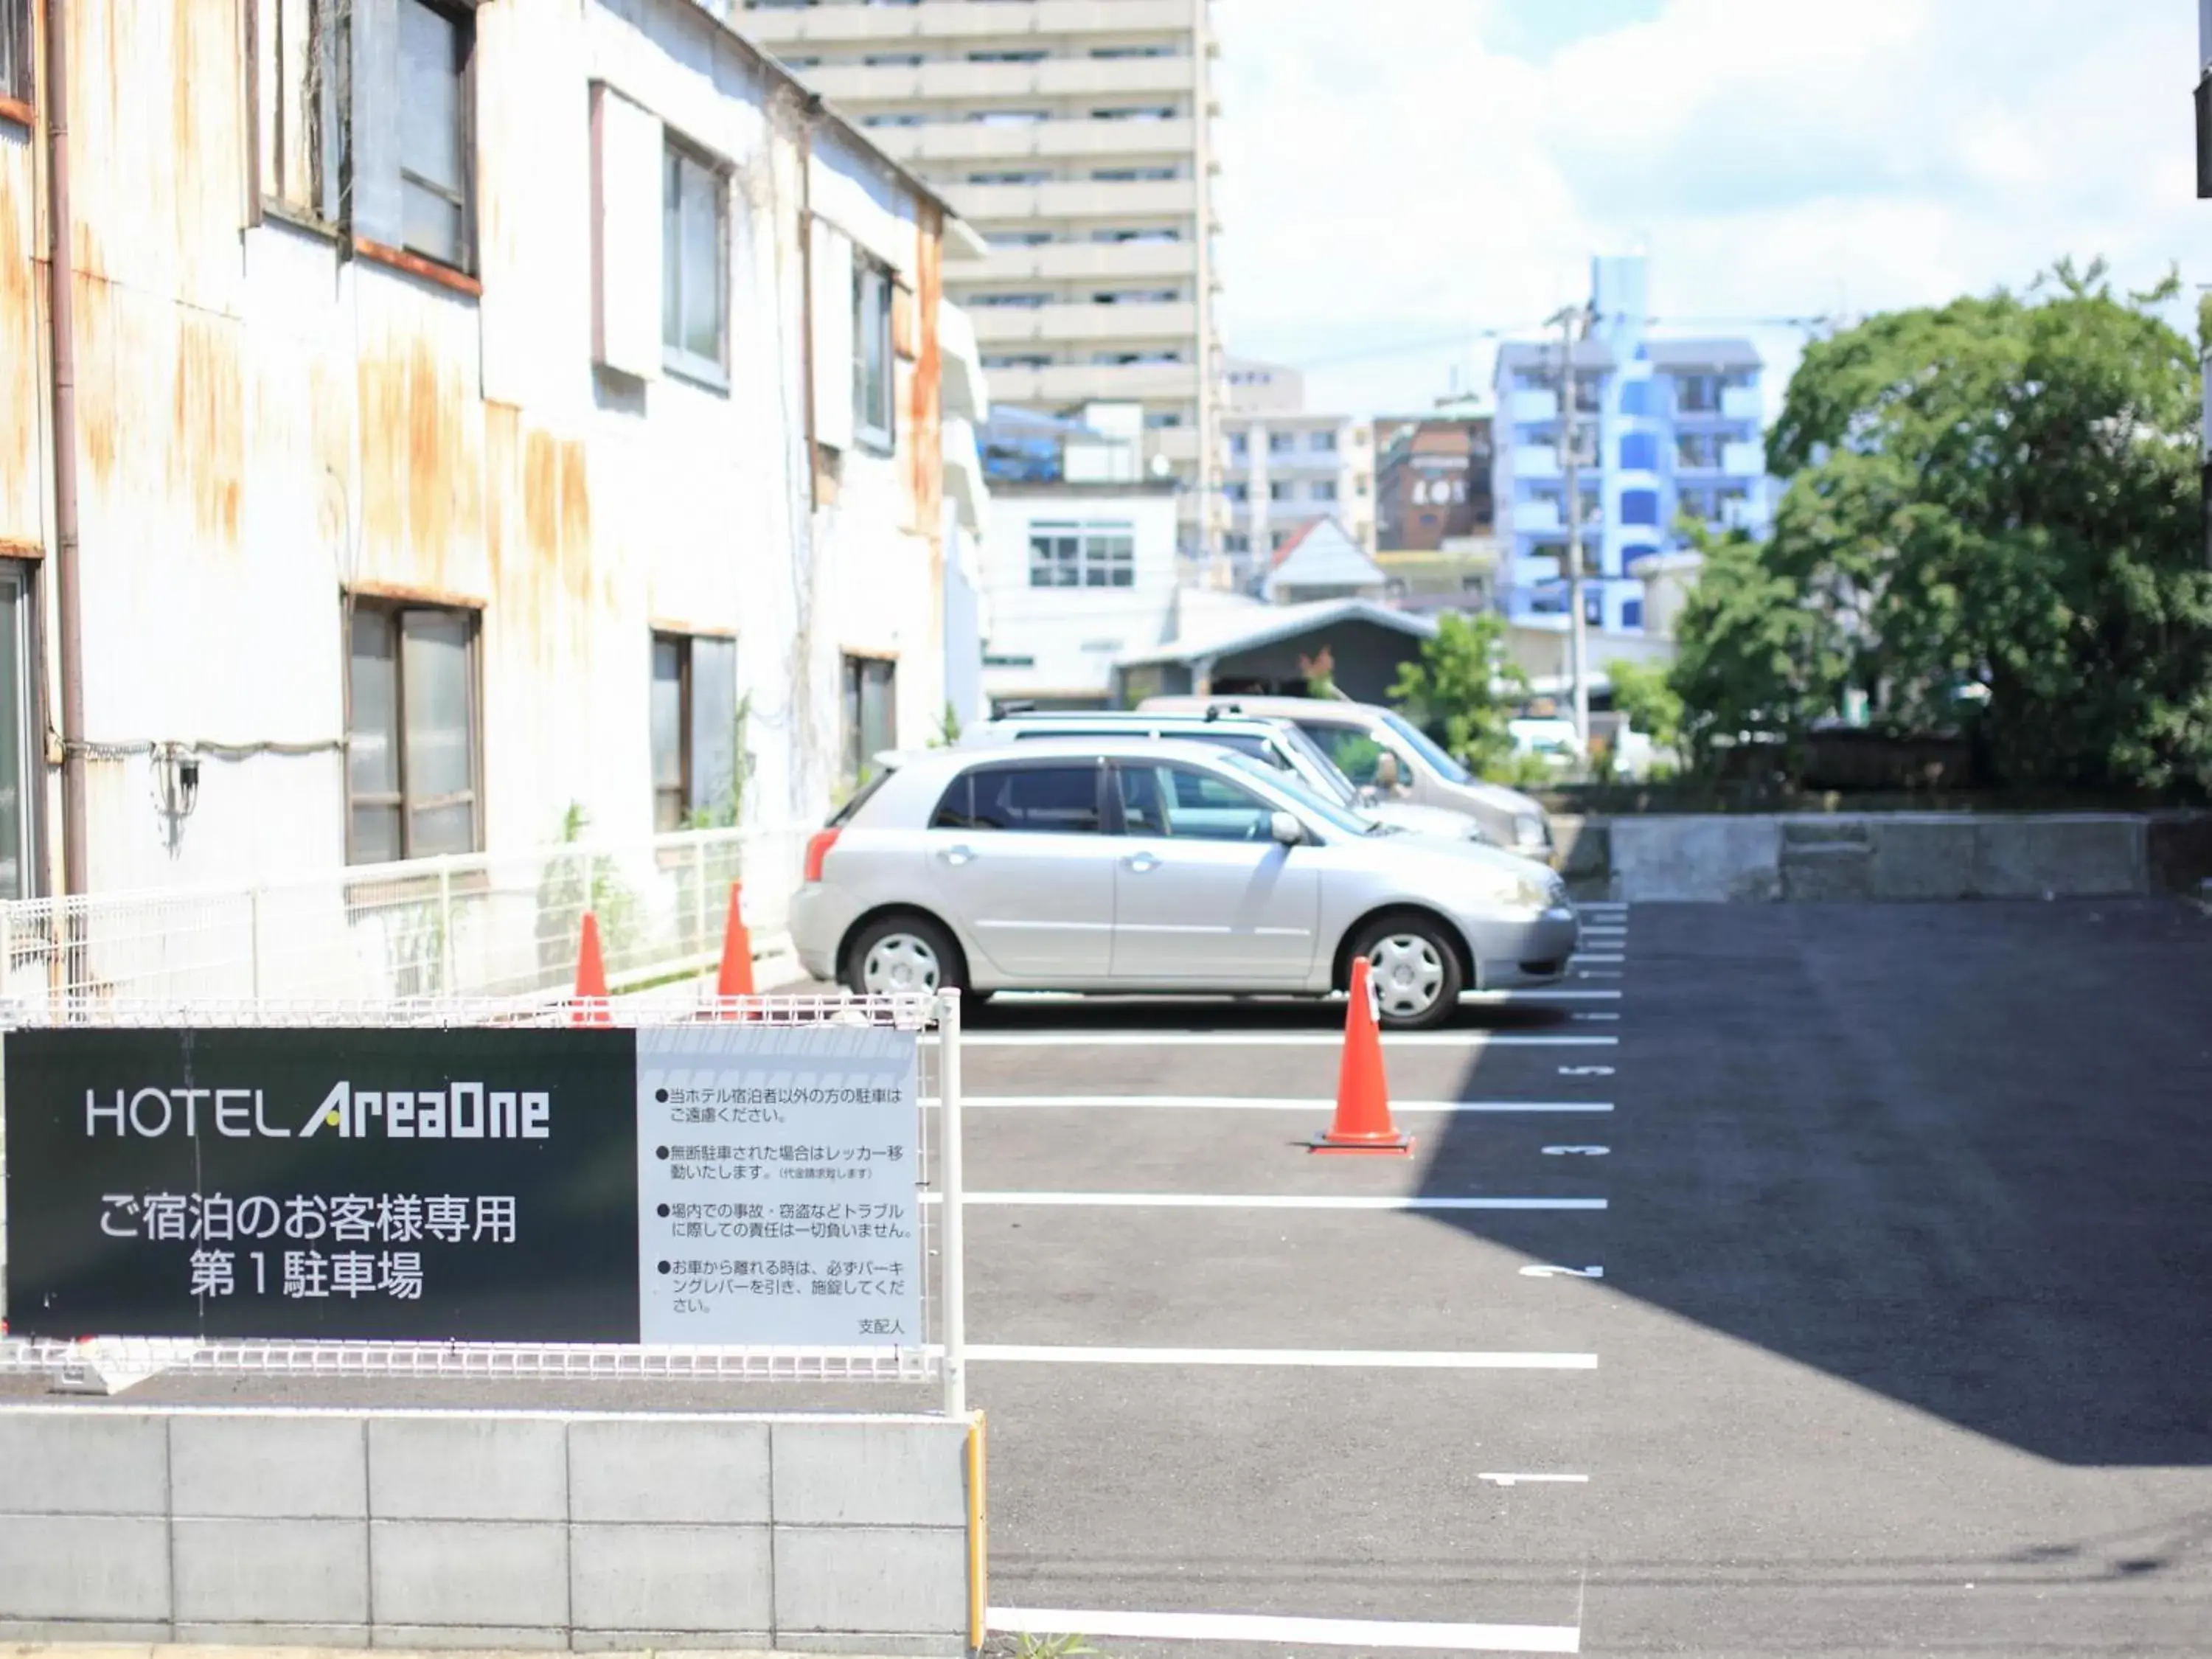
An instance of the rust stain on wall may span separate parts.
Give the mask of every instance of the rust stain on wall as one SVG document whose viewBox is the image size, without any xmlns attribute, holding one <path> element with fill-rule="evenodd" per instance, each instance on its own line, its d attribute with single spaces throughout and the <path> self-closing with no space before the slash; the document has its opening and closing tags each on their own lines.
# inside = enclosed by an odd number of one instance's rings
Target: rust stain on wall
<svg viewBox="0 0 2212 1659">
<path fill-rule="evenodd" d="M 204 539 L 234 554 L 238 550 L 244 468 L 244 415 L 239 356 L 241 343 L 237 326 L 188 309 L 179 309 L 173 400 L 170 465 L 173 488 L 180 487 L 191 503 L 194 525 Z"/>
<path fill-rule="evenodd" d="M 116 471 L 123 416 L 118 406 L 112 372 L 115 325 L 113 290 L 106 281 L 96 276 L 79 273 L 75 279 L 75 317 L 78 357 L 78 392 L 76 417 L 81 459 L 91 483 L 103 488 L 112 483 Z"/>
<path fill-rule="evenodd" d="M 920 349 L 911 380 L 908 453 L 911 458 L 908 481 L 914 531 L 935 541 L 940 537 L 943 450 L 941 427 L 942 356 L 939 325 L 943 294 L 942 265 L 942 212 L 926 203 L 921 208 L 915 306 L 918 315 Z"/>
<path fill-rule="evenodd" d="M 449 591 L 476 591 L 480 582 L 469 555 L 480 544 L 482 507 L 480 463 L 465 413 L 470 393 L 457 367 L 441 362 L 437 344 L 420 334 L 405 334 L 377 356 L 365 350 L 357 368 L 362 456 L 361 507 L 363 561 L 371 569 Z"/>
<path fill-rule="evenodd" d="M 39 369 L 45 324 L 38 266 L 33 259 L 33 200 L 36 149 L 31 143 L 0 144 L 0 535 L 33 542 L 40 539 L 43 451 L 40 441 L 44 386 Z"/>
</svg>

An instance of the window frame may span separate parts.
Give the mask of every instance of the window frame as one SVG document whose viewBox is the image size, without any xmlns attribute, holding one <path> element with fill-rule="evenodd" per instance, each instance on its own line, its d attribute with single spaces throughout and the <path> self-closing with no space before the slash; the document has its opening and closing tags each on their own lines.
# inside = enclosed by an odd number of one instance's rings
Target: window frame
<svg viewBox="0 0 2212 1659">
<path fill-rule="evenodd" d="M 841 654 L 839 681 L 841 738 L 841 780 L 855 789 L 864 787 L 872 775 L 873 756 L 879 749 L 868 744 L 865 732 L 868 676 L 871 668 L 882 669 L 888 741 L 879 746 L 883 750 L 897 749 L 897 657 L 848 650 Z"/>
<path fill-rule="evenodd" d="M 37 49 L 40 33 L 35 19 L 35 0 L 0 0 L 0 46 L 9 48 L 9 58 L 0 61 L 13 74 L 0 74 L 0 118 L 35 126 L 35 102 L 38 77 Z"/>
<path fill-rule="evenodd" d="M 355 816 L 358 805 L 397 808 L 398 814 L 398 863 L 437 855 L 415 853 L 415 817 L 418 813 L 466 800 L 471 809 L 471 847 L 459 857 L 484 851 L 483 642 L 483 612 L 476 608 L 379 595 L 348 594 L 341 609 L 346 665 L 344 715 L 349 749 L 345 770 L 345 852 L 349 866 L 382 861 L 359 857 Z M 469 788 L 465 791 L 418 802 L 410 787 L 407 727 L 407 676 L 404 660 L 404 617 L 415 611 L 462 619 L 467 629 L 466 684 L 468 698 Z M 382 618 L 392 647 L 393 690 L 391 714 L 398 790 L 389 798 L 366 799 L 356 788 L 351 770 L 350 745 L 356 728 L 354 689 L 355 627 L 364 616 Z"/>
<path fill-rule="evenodd" d="M 44 891 L 41 834 L 44 802 L 42 680 L 37 656 L 40 647 L 39 567 L 31 561 L 0 558 L 0 589 L 12 589 L 9 647 L 16 656 L 7 690 L 15 702 L 17 819 L 15 844 L 12 850 L 16 867 L 16 886 L 13 893 L 0 886 L 0 899 L 31 898 Z"/>
<path fill-rule="evenodd" d="M 477 40 L 475 7 L 452 0 L 398 0 L 398 5 L 415 4 L 454 25 L 460 60 L 455 70 L 461 175 L 459 197 L 445 197 L 460 210 L 460 257 L 457 261 L 417 246 L 406 237 L 405 197 L 410 183 L 444 197 L 444 186 L 408 171 L 395 139 L 392 163 L 399 210 L 397 246 L 409 256 L 474 278 L 479 271 L 477 76 Z M 395 109 L 404 127 L 407 114 L 406 88 L 404 77 L 395 93 Z M 395 32 L 400 27 L 397 9 L 392 15 Z"/>
<path fill-rule="evenodd" d="M 896 363 L 892 319 L 895 283 L 890 269 L 855 249 L 854 261 L 853 317 L 853 386 L 854 434 L 856 446 L 884 457 L 894 454 L 896 442 Z M 867 391 L 870 347 L 880 349 L 882 380 L 879 408 L 871 408 Z M 880 303 L 872 317 L 871 311 L 874 293 L 880 293 Z"/>
<path fill-rule="evenodd" d="M 664 126 L 662 228 L 664 266 L 669 264 L 669 218 L 673 212 L 677 221 L 674 268 L 663 270 L 662 366 L 669 373 L 726 390 L 729 386 L 731 252 L 730 170 L 726 162 Z M 683 264 L 682 205 L 683 168 L 687 165 L 706 173 L 713 185 L 714 205 L 716 353 L 712 359 L 703 358 L 681 343 L 686 295 L 680 281 Z M 677 343 L 670 341 L 667 301 L 670 283 L 675 282 Z M 672 205 L 667 198 L 672 179 L 678 196 Z"/>
<path fill-rule="evenodd" d="M 1036 591 L 1133 589 L 1136 585 L 1136 531 L 1133 520 L 1042 520 L 1030 523 L 1028 538 L 1028 587 Z M 1048 551 L 1041 562 L 1039 554 L 1040 543 L 1057 543 L 1072 539 L 1075 544 L 1073 562 L 1063 566 L 1057 551 Z M 1064 569 L 1073 575 L 1073 580 L 1039 581 L 1040 573 L 1059 574 Z M 1112 544 L 1125 544 L 1126 551 L 1112 551 Z M 1091 580 L 1095 570 L 1103 579 Z"/>
</svg>

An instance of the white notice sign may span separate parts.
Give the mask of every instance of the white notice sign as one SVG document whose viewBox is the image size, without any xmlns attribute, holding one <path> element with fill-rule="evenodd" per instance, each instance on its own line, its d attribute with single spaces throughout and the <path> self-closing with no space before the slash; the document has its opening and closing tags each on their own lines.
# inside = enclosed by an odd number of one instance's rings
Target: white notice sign
<svg viewBox="0 0 2212 1659">
<path fill-rule="evenodd" d="M 918 1033 L 877 1028 L 725 1024 L 640 1029 L 637 1036 L 641 1339 L 647 1344 L 916 1346 L 923 1342 L 917 1132 Z"/>
</svg>

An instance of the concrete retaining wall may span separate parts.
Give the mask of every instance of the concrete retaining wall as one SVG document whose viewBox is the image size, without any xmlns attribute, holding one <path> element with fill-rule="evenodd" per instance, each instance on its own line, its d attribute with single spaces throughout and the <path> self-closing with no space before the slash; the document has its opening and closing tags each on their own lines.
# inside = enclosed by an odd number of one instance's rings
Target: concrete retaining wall
<svg viewBox="0 0 2212 1659">
<path fill-rule="evenodd" d="M 0 1640 L 601 1650 L 694 1648 L 957 1654 L 969 1648 L 970 1563 L 968 1424 L 933 1418 L 173 1409 L 30 1405 L 0 1409 Z"/>
<path fill-rule="evenodd" d="M 1692 815 L 1618 817 L 1607 824 L 1603 847 L 1613 896 L 1632 902 L 1887 900 L 2124 896 L 2152 892 L 2165 880 L 2166 860 L 2152 857 L 2152 847 L 2174 842 L 2176 821 L 2126 813 L 1981 814 L 1869 813 L 1757 816 Z M 1588 865 L 1598 842 L 1586 828 L 1577 840 L 1578 862 Z"/>
</svg>

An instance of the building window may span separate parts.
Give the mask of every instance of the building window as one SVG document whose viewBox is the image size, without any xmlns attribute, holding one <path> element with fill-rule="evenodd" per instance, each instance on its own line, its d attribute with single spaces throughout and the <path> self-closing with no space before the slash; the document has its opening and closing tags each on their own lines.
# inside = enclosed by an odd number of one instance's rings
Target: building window
<svg viewBox="0 0 2212 1659">
<path fill-rule="evenodd" d="M 1233 459 L 1242 460 L 1249 458 L 1249 434 L 1243 432 L 1235 432 L 1229 434 L 1229 451 Z"/>
<path fill-rule="evenodd" d="M 35 705 L 31 658 L 32 610 L 29 567 L 16 562 L 0 562 L 0 898 L 22 898 L 33 896 L 35 859 L 31 840 L 32 805 L 44 775 L 28 715 Z M 0 16 L 9 9 L 0 3 Z"/>
<path fill-rule="evenodd" d="M 1278 480 L 1269 483 L 1269 497 L 1271 501 L 1280 501 L 1291 499 L 1291 486 L 1287 481 Z"/>
<path fill-rule="evenodd" d="M 665 149 L 662 339 L 665 365 L 678 370 L 726 379 L 726 186 L 720 172 L 684 147 L 671 141 Z"/>
<path fill-rule="evenodd" d="M 1295 434 L 1285 432 L 1276 432 L 1269 434 L 1268 448 L 1271 455 L 1285 455 L 1291 453 L 1295 447 Z"/>
<path fill-rule="evenodd" d="M 888 659 L 848 655 L 843 660 L 842 690 L 844 743 L 843 781 L 855 787 L 874 775 L 876 756 L 896 748 L 896 663 Z"/>
<path fill-rule="evenodd" d="M 1649 414 L 1650 382 L 1645 380 L 1625 380 L 1621 386 L 1620 404 L 1621 415 L 1627 416 L 1641 416 Z"/>
<path fill-rule="evenodd" d="M 1585 588 L 1583 598 L 1584 621 L 1588 626 L 1602 628 L 1603 593 L 1601 588 L 1591 586 Z"/>
<path fill-rule="evenodd" d="M 1224 549 L 1226 553 L 1239 555 L 1249 553 L 1250 545 L 1249 533 L 1242 532 L 1231 532 L 1224 534 Z"/>
<path fill-rule="evenodd" d="M 1675 407 L 1678 412 L 1697 414 L 1716 412 L 1719 406 L 1720 377 L 1709 374 L 1678 375 L 1675 379 Z"/>
<path fill-rule="evenodd" d="M 475 612 L 460 610 L 356 602 L 350 622 L 348 739 L 349 863 L 370 863 L 472 852 L 481 846 Z"/>
<path fill-rule="evenodd" d="M 398 0 L 399 28 L 399 186 L 403 246 L 408 250 L 463 270 L 472 267 L 470 159 L 473 146 L 469 69 L 473 43 L 473 12 L 449 11 L 426 0 Z"/>
<path fill-rule="evenodd" d="M 1245 480 L 1231 480 L 1223 485 L 1224 495 L 1232 502 L 1243 503 L 1249 500 L 1249 483 Z"/>
<path fill-rule="evenodd" d="M 974 173 L 969 175 L 968 183 L 978 185 L 1036 185 L 1051 182 L 1054 176 L 1050 171 L 1039 169 L 994 170 Z"/>
<path fill-rule="evenodd" d="M 651 640 L 650 740 L 655 833 L 667 833 L 688 827 L 735 824 L 738 805 L 736 786 L 739 734 L 737 728 L 735 641 L 724 638 L 654 633 Z"/>
<path fill-rule="evenodd" d="M 924 125 L 924 118 L 918 113 L 906 112 L 876 112 L 861 118 L 861 126 L 867 128 L 914 128 Z"/>
<path fill-rule="evenodd" d="M 1632 433 L 1622 436 L 1620 446 L 1620 465 L 1625 470 L 1655 471 L 1658 459 L 1658 441 L 1655 434 L 1645 433 Z"/>
<path fill-rule="evenodd" d="M 1272 532 L 1270 539 L 1271 550 L 1281 550 L 1291 539 L 1291 532 L 1279 530 Z"/>
<path fill-rule="evenodd" d="M 1333 431 L 1315 431 L 1310 434 L 1309 448 L 1315 453 L 1333 453 L 1338 449 L 1337 434 Z"/>
<path fill-rule="evenodd" d="M 1620 616 L 1621 628 L 1626 630 L 1641 629 L 1643 623 L 1643 600 L 1637 598 L 1627 598 L 1622 601 Z"/>
<path fill-rule="evenodd" d="M 1048 55 L 1042 49 L 1002 50 L 973 50 L 968 53 L 968 61 L 975 63 L 1001 63 L 1016 64 L 1044 62 Z"/>
<path fill-rule="evenodd" d="M 347 124 L 342 102 L 344 28 L 331 15 L 329 0 L 256 0 L 254 89 L 259 198 L 282 210 L 332 225 L 343 216 L 340 182 L 344 169 Z M 9 30 L 19 14 L 27 24 L 28 4 L 0 0 L 0 94 L 6 94 Z M 27 76 L 28 33 L 24 33 L 22 63 Z"/>
<path fill-rule="evenodd" d="M 1320 480 L 1313 483 L 1310 488 L 1310 498 L 1316 501 L 1335 501 L 1338 498 L 1338 489 L 1336 483 L 1332 480 Z"/>
<path fill-rule="evenodd" d="M 0 96 L 27 105 L 33 100 L 34 87 L 33 35 L 31 26 L 32 0 L 0 0 Z"/>
<path fill-rule="evenodd" d="M 1139 166 L 1093 169 L 1091 177 L 1094 182 L 1161 182 L 1176 180 L 1180 175 L 1175 166 Z"/>
<path fill-rule="evenodd" d="M 1718 445 L 1712 434 L 1701 432 L 1686 432 L 1677 435 L 1677 467 L 1687 470 L 1708 469 L 1717 464 Z"/>
<path fill-rule="evenodd" d="M 854 402 L 856 439 L 864 446 L 888 454 L 895 447 L 894 380 L 892 362 L 892 283 L 888 270 L 870 262 L 855 259 L 854 285 Z"/>
<path fill-rule="evenodd" d="M 1030 585 L 1033 587 L 1133 587 L 1133 526 L 1125 523 L 1089 525 L 1039 524 L 1032 526 L 1030 538 Z"/>
</svg>

